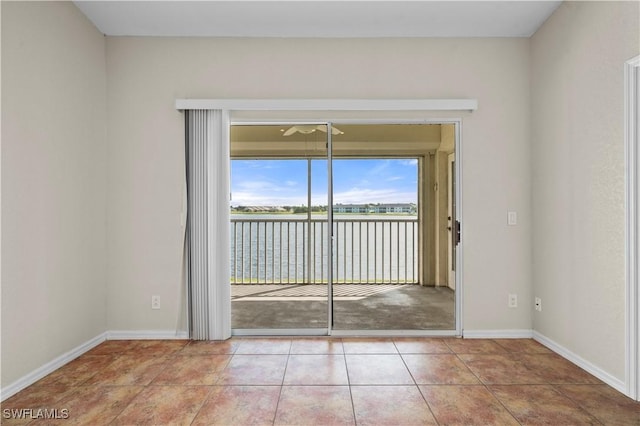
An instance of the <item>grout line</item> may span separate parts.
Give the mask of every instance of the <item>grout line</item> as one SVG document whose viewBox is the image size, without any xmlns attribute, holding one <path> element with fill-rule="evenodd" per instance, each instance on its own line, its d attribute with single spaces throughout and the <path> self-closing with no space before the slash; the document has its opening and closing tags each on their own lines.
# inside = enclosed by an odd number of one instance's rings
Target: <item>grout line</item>
<svg viewBox="0 0 640 426">
<path fill-rule="evenodd" d="M 344 344 L 343 347 L 343 358 L 345 366 L 345 369 L 347 377 L 347 384 L 349 391 L 353 417 L 354 425 L 358 425 L 358 422 L 355 411 L 355 406 L 353 398 L 352 387 L 349 374 L 347 362 L 347 357 L 345 352 L 344 354 Z"/>
<path fill-rule="evenodd" d="M 437 425 L 439 426 L 440 424 L 434 412 L 421 390 L 413 374 L 407 364 L 405 358 L 404 360 L 404 355 L 408 355 L 401 353 L 397 346 L 394 340 L 394 345 L 399 354 L 404 365 L 412 379 L 415 387 L 421 396 L 433 418 Z M 425 353 L 421 355 L 426 355 Z"/>
<path fill-rule="evenodd" d="M 206 396 L 203 400 L 195 414 L 191 420 L 190 425 L 193 424 L 193 423 L 206 403 L 208 402 L 210 397 L 213 392 L 213 386 L 211 385 L 206 385 L 209 387 L 209 391 Z"/>
<path fill-rule="evenodd" d="M 280 390 L 278 396 L 278 398 L 274 412 L 272 422 L 272 426 L 273 424 L 274 426 L 277 415 L 280 403 L 281 400 L 284 387 L 285 386 L 280 386 Z"/>
<path fill-rule="evenodd" d="M 579 408 L 597 421 L 601 424 L 605 424 L 599 417 L 592 413 L 584 406 L 578 401 L 573 398 L 561 390 L 560 386 L 571 385 L 575 384 L 551 384 L 549 385 L 561 395 L 568 399 L 578 406 Z M 579 386 L 602 386 L 600 385 L 577 384 Z"/>
<path fill-rule="evenodd" d="M 272 424 L 275 424 L 275 422 L 280 404 L 280 403 L 285 385 L 284 384 L 285 379 L 291 354 L 291 348 L 292 344 L 290 344 L 289 349 L 289 354 L 287 354 L 287 360 L 285 364 L 285 368 L 283 373 L 282 380 L 280 386 L 280 391 L 278 397 L 278 399 L 274 413 L 274 418 L 273 416 Z"/>
<path fill-rule="evenodd" d="M 422 398 L 425 402 L 435 421 L 438 426 L 440 425 L 440 423 L 433 410 L 422 391 L 420 388 L 420 385 L 416 385 L 417 388 Z"/>
<path fill-rule="evenodd" d="M 479 382 L 480 386 L 484 387 L 501 406 L 505 409 L 507 413 L 509 413 L 516 422 L 522 426 L 522 424 L 516 417 L 508 408 L 495 394 L 483 380 L 475 373 L 471 369 L 465 362 L 465 361 L 458 356 L 459 354 L 455 353 L 456 356 L 465 366 L 476 378 Z"/>
<path fill-rule="evenodd" d="M 127 404 L 123 406 L 121 410 L 116 414 L 110 422 L 111 423 L 113 423 L 138 397 L 138 396 L 144 392 L 147 387 L 146 384 L 145 386 L 141 386 L 141 390 L 132 397 Z"/>
<path fill-rule="evenodd" d="M 516 422 L 522 426 L 522 423 L 515 415 L 503 402 L 493 391 L 488 385 L 482 384 L 482 385 L 499 404 L 505 409 L 507 413 L 509 413 Z"/>
<path fill-rule="evenodd" d="M 418 384 L 413 374 L 407 364 L 405 359 L 404 358 L 404 354 L 399 353 L 398 355 L 400 356 L 402 362 L 413 381 L 414 386 L 418 386 Z"/>
</svg>

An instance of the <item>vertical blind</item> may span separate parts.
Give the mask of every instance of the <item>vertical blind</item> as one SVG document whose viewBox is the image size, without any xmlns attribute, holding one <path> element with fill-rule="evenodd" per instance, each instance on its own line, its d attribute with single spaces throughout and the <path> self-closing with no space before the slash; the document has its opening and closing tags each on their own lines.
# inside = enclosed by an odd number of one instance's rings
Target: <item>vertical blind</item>
<svg viewBox="0 0 640 426">
<path fill-rule="evenodd" d="M 187 284 L 189 304 L 189 322 L 190 338 L 197 340 L 222 340 L 230 337 L 230 311 L 229 230 L 229 168 L 228 113 L 222 110 L 186 110 L 185 114 L 186 126 L 185 149 L 187 192 L 187 224 L 186 228 Z"/>
</svg>

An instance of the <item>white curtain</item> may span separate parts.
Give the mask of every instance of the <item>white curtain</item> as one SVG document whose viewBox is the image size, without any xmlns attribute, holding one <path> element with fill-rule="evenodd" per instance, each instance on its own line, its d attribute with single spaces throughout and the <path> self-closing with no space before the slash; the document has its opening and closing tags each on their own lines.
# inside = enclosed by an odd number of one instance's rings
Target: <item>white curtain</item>
<svg viewBox="0 0 640 426">
<path fill-rule="evenodd" d="M 189 322 L 190 338 L 197 340 L 220 340 L 229 338 L 231 334 L 230 314 L 231 310 L 230 292 L 229 225 L 229 173 L 228 112 L 224 110 L 186 110 L 185 114 L 186 120 L 186 136 L 187 214 L 187 242 L 186 246 L 187 266 L 187 283 L 189 306 Z"/>
</svg>

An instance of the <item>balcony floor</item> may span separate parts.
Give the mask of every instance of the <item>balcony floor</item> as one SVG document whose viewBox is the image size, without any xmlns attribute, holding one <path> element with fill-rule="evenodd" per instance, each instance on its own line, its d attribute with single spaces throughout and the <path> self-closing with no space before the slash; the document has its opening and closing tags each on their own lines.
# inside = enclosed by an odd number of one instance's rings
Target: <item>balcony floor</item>
<svg viewBox="0 0 640 426">
<path fill-rule="evenodd" d="M 366 284 L 334 284 L 334 329 L 353 330 L 451 330 L 455 328 L 455 299 L 453 291 L 445 287 L 427 287 L 418 285 Z M 326 285 L 254 285 L 240 284 L 231 286 L 232 300 L 232 329 L 282 329 L 327 328 L 327 318 Z"/>
</svg>

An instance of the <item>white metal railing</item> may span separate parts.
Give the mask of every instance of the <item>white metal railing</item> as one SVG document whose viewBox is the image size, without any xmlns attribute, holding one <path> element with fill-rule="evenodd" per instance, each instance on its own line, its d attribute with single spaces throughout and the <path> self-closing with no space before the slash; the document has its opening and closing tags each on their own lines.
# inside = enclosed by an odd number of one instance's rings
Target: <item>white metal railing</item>
<svg viewBox="0 0 640 426">
<path fill-rule="evenodd" d="M 235 284 L 315 284 L 327 282 L 328 226 L 327 221 L 322 219 L 263 219 L 253 217 L 245 219 L 231 219 L 231 281 Z M 333 283 L 419 283 L 418 256 L 419 241 L 418 222 L 414 216 L 406 219 L 393 218 L 357 219 L 333 219 Z"/>
</svg>

